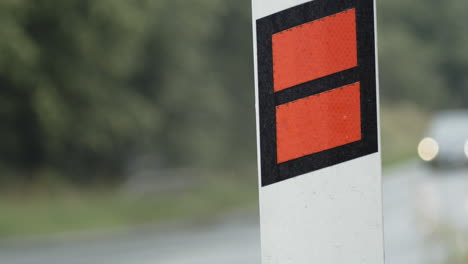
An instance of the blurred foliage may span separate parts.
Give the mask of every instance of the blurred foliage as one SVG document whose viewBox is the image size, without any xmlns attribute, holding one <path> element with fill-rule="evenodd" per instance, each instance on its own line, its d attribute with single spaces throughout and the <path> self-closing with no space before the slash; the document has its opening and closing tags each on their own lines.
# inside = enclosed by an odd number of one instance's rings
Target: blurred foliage
<svg viewBox="0 0 468 264">
<path fill-rule="evenodd" d="M 0 218 L 0 239 L 10 238 L 33 237 L 39 235 L 48 235 L 66 232 L 88 231 L 85 237 L 97 237 L 116 232 L 126 232 L 140 228 L 144 225 L 146 231 L 163 227 L 167 229 L 167 225 L 160 226 L 157 224 L 174 222 L 188 224 L 206 224 L 218 217 L 222 217 L 229 211 L 244 211 L 257 196 L 257 190 L 250 181 L 242 180 L 221 174 L 211 174 L 198 180 L 198 185 L 185 190 L 178 190 L 177 196 L 171 191 L 162 192 L 132 193 L 117 192 L 113 189 L 89 188 L 77 192 L 73 186 L 59 185 L 54 182 L 40 186 L 36 186 L 33 190 L 27 190 L 28 194 L 32 191 L 34 199 L 25 198 L 23 194 L 12 191 L 0 194 L 0 210 L 7 213 Z M 71 236 L 63 235 L 63 239 L 69 240 Z"/>
<path fill-rule="evenodd" d="M 468 43 L 468 37 L 466 24 L 467 16 L 465 11 L 468 6 L 468 2 L 461 0 L 438 1 L 428 0 L 405 1 L 401 0 L 380 0 L 378 4 L 379 36 L 381 95 L 384 101 L 396 101 L 407 100 L 430 110 L 445 108 L 468 107 L 468 77 L 465 72 L 468 67 L 468 54 L 465 47 Z"/>
<path fill-rule="evenodd" d="M 21 169 L 20 175 L 27 179 L 36 177 L 44 171 L 65 175 L 76 182 L 98 181 L 119 178 L 130 158 L 149 154 L 164 167 L 176 165 L 208 167 L 233 166 L 245 159 L 254 159 L 254 127 L 250 29 L 250 21 L 247 2 L 226 4 L 220 1 L 200 0 L 189 4 L 185 1 L 115 0 L 71 0 L 67 1 L 49 0 L 5 0 L 0 3 L 0 115 L 0 165 L 5 169 Z"/>
<path fill-rule="evenodd" d="M 0 148 L 0 171 L 0 181 L 12 175 L 29 181 L 44 174 L 65 175 L 69 181 L 88 183 L 121 179 L 128 163 L 140 156 L 150 156 L 159 167 L 182 166 L 191 167 L 234 168 L 255 163 L 255 144 L 252 51 L 250 0 L 233 1 L 207 0 L 186 1 L 178 0 L 67 0 L 2 0 L 0 4 Z M 412 102 L 428 110 L 468 105 L 467 75 L 468 55 L 463 49 L 468 43 L 464 12 L 468 2 L 460 0 L 440 1 L 425 1 L 381 0 L 379 4 L 379 40 L 381 75 L 381 95 L 385 104 L 392 105 L 401 100 Z"/>
</svg>

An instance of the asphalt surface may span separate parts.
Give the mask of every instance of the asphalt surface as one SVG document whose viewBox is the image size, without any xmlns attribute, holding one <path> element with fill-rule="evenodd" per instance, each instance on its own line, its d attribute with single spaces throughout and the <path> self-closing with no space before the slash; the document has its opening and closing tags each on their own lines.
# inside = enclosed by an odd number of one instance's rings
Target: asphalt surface
<svg viewBox="0 0 468 264">
<path fill-rule="evenodd" d="M 91 240 L 81 239 L 74 239 L 67 241 L 62 238 L 46 240 L 46 242 L 30 241 L 23 243 L 19 241 L 0 243 L 0 264 L 108 264 L 151 264 L 155 263 L 162 264 L 208 264 L 212 263 L 235 264 L 243 263 L 248 264 L 260 263 L 259 231 L 256 217 L 242 213 L 240 217 L 222 219 L 219 223 L 211 225 L 195 226 L 179 228 L 171 228 L 166 231 L 160 231 L 140 230 L 128 235 L 117 235 L 104 238 Z"/>
<path fill-rule="evenodd" d="M 461 247 L 468 247 L 465 241 L 460 241 L 459 237 L 453 235 L 466 236 L 468 220 L 468 170 L 464 168 L 446 169 L 433 169 L 418 162 L 413 162 L 386 172 L 384 179 L 383 190 L 386 263 L 391 264 L 410 263 L 414 264 L 425 263 L 445 263 L 450 254 L 457 254 L 453 247 L 456 239 Z"/>
<path fill-rule="evenodd" d="M 70 240 L 66 239 L 28 242 L 0 242 L 0 264 L 99 264 L 103 263 L 124 264 L 220 264 L 253 264 L 260 263 L 260 246 L 257 213 L 252 213 L 226 217 L 213 224 L 193 227 L 173 228 L 163 231 L 140 230 L 130 234 L 91 240 L 76 239 Z M 464 229 L 463 224 L 468 222 L 463 220 L 468 216 L 467 183 L 468 174 L 466 170 L 433 171 L 416 162 L 412 162 L 386 172 L 384 179 L 384 215 L 386 254 L 386 264 L 413 264 L 441 262 L 446 255 L 446 248 L 434 239 L 435 228 L 442 223 Z"/>
</svg>

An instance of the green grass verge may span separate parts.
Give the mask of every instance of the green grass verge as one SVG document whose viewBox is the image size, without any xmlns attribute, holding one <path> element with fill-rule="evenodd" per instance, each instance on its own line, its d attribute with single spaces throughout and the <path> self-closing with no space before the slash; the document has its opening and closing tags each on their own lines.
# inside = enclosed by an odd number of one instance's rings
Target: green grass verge
<svg viewBox="0 0 468 264">
<path fill-rule="evenodd" d="M 426 128 L 430 115 L 425 111 L 412 104 L 399 103 L 401 104 L 383 104 L 381 107 L 381 132 L 382 150 L 383 166 L 388 167 L 406 160 L 417 157 L 417 146 Z"/>
<path fill-rule="evenodd" d="M 0 196 L 0 211 L 2 215 L 0 219 L 0 238 L 42 235 L 47 235 L 64 232 L 99 229 L 131 228 L 139 225 L 174 221 L 200 221 L 207 220 L 218 214 L 247 205 L 255 201 L 257 196 L 256 186 L 250 182 L 223 178 L 208 181 L 197 188 L 183 192 L 146 195 L 135 197 L 108 191 L 98 190 L 87 192 L 78 192 L 74 191 L 36 195 L 22 196 L 18 194 Z"/>
<path fill-rule="evenodd" d="M 257 200 L 256 176 L 253 172 L 251 177 L 217 177 L 205 178 L 203 183 L 189 191 L 137 196 L 130 196 L 103 189 L 88 191 L 77 191 L 59 182 L 56 177 L 38 184 L 30 189 L 24 190 L 15 187 L 0 192 L 0 238 L 16 237 L 57 233 L 73 231 L 120 228 L 131 228 L 137 225 L 175 221 L 201 221 L 209 219 L 215 215 L 237 207 L 241 207 Z M 382 148 L 384 166 L 389 166 L 416 156 L 416 147 L 425 128 L 429 115 L 411 104 L 385 105 L 381 108 Z"/>
<path fill-rule="evenodd" d="M 464 264 L 468 263 L 468 235 L 467 230 L 462 230 L 443 223 L 438 225 L 430 235 L 426 243 L 430 244 L 437 245 L 439 249 L 446 253 L 441 260 L 437 261 L 433 261 L 433 263 L 448 264 Z"/>
</svg>

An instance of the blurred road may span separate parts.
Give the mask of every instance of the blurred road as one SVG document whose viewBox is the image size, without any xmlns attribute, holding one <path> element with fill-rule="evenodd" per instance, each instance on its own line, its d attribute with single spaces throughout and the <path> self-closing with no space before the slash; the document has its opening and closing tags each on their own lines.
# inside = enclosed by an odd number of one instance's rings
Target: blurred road
<svg viewBox="0 0 468 264">
<path fill-rule="evenodd" d="M 161 232 L 139 231 L 132 234 L 87 241 L 77 240 L 70 242 L 48 242 L 23 244 L 0 242 L 0 264 L 49 264 L 53 263 L 84 264 L 109 263 L 118 264 L 220 264 L 253 264 L 260 263 L 260 253 L 258 223 L 255 213 L 228 217 L 216 224 Z M 466 178 L 468 174 L 462 170 L 438 172 L 432 171 L 416 163 L 408 163 L 385 173 L 384 188 L 384 207 L 386 258 L 386 264 L 415 264 L 433 262 L 444 257 L 444 250 L 439 244 L 431 242 L 430 237 L 436 222 L 441 221 L 466 217 L 468 202 L 465 197 L 467 188 Z M 448 210 L 443 209 L 444 199 L 451 205 Z"/>
<path fill-rule="evenodd" d="M 386 172 L 383 185 L 384 203 L 384 217 L 386 252 L 386 264 L 395 264 L 410 263 L 414 264 L 425 263 L 444 263 L 450 251 L 454 250 L 447 247 L 453 247 L 453 241 L 444 241 L 444 239 L 456 239 L 444 237 L 444 230 L 448 228 L 457 231 L 466 231 L 468 222 L 468 170 L 459 168 L 455 169 L 435 170 L 416 162 L 412 162 Z"/>
<path fill-rule="evenodd" d="M 79 241 L 69 242 L 51 241 L 40 244 L 36 242 L 31 242 L 26 246 L 16 243 L 0 243 L 0 264 L 103 264 L 107 263 L 112 264 L 202 264 L 216 263 L 231 264 L 255 264 L 260 263 L 259 234 L 256 217 L 249 215 L 232 220 L 228 219 L 215 226 L 198 226 L 177 231 L 173 230 L 164 232 L 139 231 L 131 235 L 109 237 L 104 240 Z"/>
</svg>

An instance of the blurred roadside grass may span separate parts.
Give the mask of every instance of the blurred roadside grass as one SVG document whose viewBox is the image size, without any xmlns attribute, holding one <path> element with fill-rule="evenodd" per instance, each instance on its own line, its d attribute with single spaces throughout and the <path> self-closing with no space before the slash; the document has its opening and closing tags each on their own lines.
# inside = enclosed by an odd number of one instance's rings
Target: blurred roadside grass
<svg viewBox="0 0 468 264">
<path fill-rule="evenodd" d="M 468 234 L 467 230 L 456 228 L 450 225 L 446 224 L 440 224 L 434 231 L 431 235 L 430 240 L 433 244 L 441 249 L 445 250 L 446 254 L 440 263 L 460 264 L 464 264 L 468 263 Z"/>
<path fill-rule="evenodd" d="M 5 195 L 0 195 L 0 239 L 26 237 L 56 234 L 67 232 L 109 230 L 128 230 L 146 224 L 170 223 L 174 221 L 178 223 L 202 223 L 209 220 L 214 216 L 239 208 L 243 208 L 256 200 L 257 186 L 243 176 L 238 179 L 214 176 L 204 179 L 203 184 L 193 189 L 177 192 L 154 193 L 131 195 L 120 192 L 97 188 L 90 191 L 76 191 L 69 187 L 62 187 L 58 191 L 55 186 L 52 190 L 47 186 L 37 187 L 42 188 L 38 193 L 23 197 L 20 193 Z"/>
<path fill-rule="evenodd" d="M 216 174 L 212 173 L 209 177 L 203 178 L 203 184 L 189 190 L 175 192 L 151 193 L 136 195 L 130 195 L 123 192 L 117 192 L 112 188 L 93 187 L 90 191 L 77 190 L 57 179 L 61 177 L 44 178 L 44 182 L 39 182 L 25 189 L 11 187 L 7 190 L 0 191 L 0 239 L 54 234 L 66 232 L 120 229 L 130 229 L 138 225 L 177 222 L 197 222 L 208 221 L 215 215 L 252 204 L 257 202 L 257 194 L 256 173 L 252 171 L 236 177 Z M 384 104 L 381 108 L 381 123 L 383 158 L 384 168 L 398 163 L 416 157 L 416 147 L 425 129 L 429 115 L 412 104 L 401 104 L 395 105 Z"/>
<path fill-rule="evenodd" d="M 409 103 L 387 104 L 389 103 L 381 105 L 380 113 L 382 153 L 383 167 L 385 168 L 417 157 L 417 146 L 423 135 L 428 123 L 430 116 L 429 112 L 422 109 L 416 105 Z"/>
</svg>

